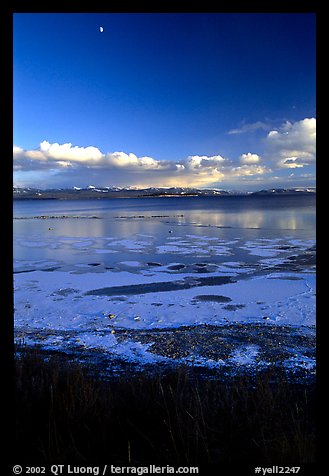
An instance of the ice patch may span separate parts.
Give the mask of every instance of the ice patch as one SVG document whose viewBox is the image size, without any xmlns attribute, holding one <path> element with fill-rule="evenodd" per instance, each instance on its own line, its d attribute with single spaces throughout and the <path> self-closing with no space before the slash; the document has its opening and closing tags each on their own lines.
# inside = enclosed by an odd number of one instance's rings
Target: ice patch
<svg viewBox="0 0 329 476">
<path fill-rule="evenodd" d="M 93 332 L 88 332 L 80 334 L 76 337 L 76 342 L 80 345 L 87 348 L 91 348 L 95 349 L 96 348 L 103 349 L 107 350 L 112 348 L 117 345 L 117 340 L 114 335 L 110 333 L 103 335 L 97 334 Z"/>
<path fill-rule="evenodd" d="M 229 273 L 233 275 L 247 273 L 253 272 L 256 269 L 243 263 L 235 262 L 225 262 L 218 266 L 218 267 L 217 271 L 223 273 Z"/>
<path fill-rule="evenodd" d="M 119 265 L 124 265 L 130 267 L 139 267 L 143 264 L 141 262 L 137 261 L 123 261 L 118 263 Z"/>
<path fill-rule="evenodd" d="M 258 261 L 261 261 L 259 262 L 264 264 L 273 267 L 271 266 L 276 266 L 281 265 L 285 263 L 285 260 L 281 258 L 269 258 L 267 259 L 262 259 Z"/>
<path fill-rule="evenodd" d="M 232 255 L 231 249 L 226 246 L 220 245 L 213 245 L 208 242 L 200 242 L 200 241 L 196 244 L 185 242 L 176 242 L 168 244 L 161 245 L 156 248 L 156 252 L 160 254 L 169 253 L 179 254 L 184 255 L 189 255 L 193 254 L 198 255 L 207 255 L 211 254 L 222 255 Z"/>
<path fill-rule="evenodd" d="M 83 241 L 72 243 L 72 247 L 74 248 L 81 249 L 91 247 L 95 242 L 90 240 L 86 240 L 84 241 Z"/>
<path fill-rule="evenodd" d="M 245 279 L 241 279 L 236 282 L 225 282 L 229 277 L 213 273 L 209 278 L 196 275 L 176 274 L 175 281 L 164 282 L 162 272 L 150 276 L 123 271 L 96 274 L 90 273 L 75 274 L 71 272 L 55 271 L 48 273 L 38 270 L 33 272 L 33 280 L 30 273 L 15 274 L 15 326 L 27 325 L 34 327 L 48 326 L 54 329 L 74 329 L 83 328 L 91 330 L 97 325 L 100 329 L 108 327 L 135 328 L 173 327 L 184 325 L 208 323 L 219 324 L 230 322 L 260 322 L 265 316 L 272 324 L 315 325 L 315 275 L 303 273 L 277 273 Z M 220 298 L 216 299 L 212 296 L 225 296 L 227 301 L 230 299 L 230 309 Z M 111 321 L 103 317 L 110 313 L 116 314 L 116 318 Z M 199 295 L 210 296 L 198 300 Z M 141 316 L 139 321 L 133 320 L 137 316 Z M 103 290 L 95 293 L 95 289 Z M 115 304 L 112 297 L 116 297 Z"/>
<path fill-rule="evenodd" d="M 222 367 L 226 364 L 224 360 L 220 359 L 216 360 L 196 355 L 191 355 L 191 356 L 178 359 L 183 363 L 192 365 L 196 367 L 206 367 L 212 369 L 217 369 Z"/>
<path fill-rule="evenodd" d="M 315 371 L 316 366 L 316 362 L 315 358 L 311 358 L 304 355 L 296 355 L 296 356 L 289 358 L 284 361 L 284 365 L 288 368 L 292 370 L 299 368 L 307 370 Z"/>
<path fill-rule="evenodd" d="M 308 248 L 314 245 L 315 243 L 315 241 L 311 239 L 311 240 L 292 239 L 291 240 L 290 238 L 289 242 L 291 245 L 296 246 L 299 248 Z"/>
<path fill-rule="evenodd" d="M 117 250 L 107 249 L 95 249 L 94 251 L 97 253 L 101 254 L 110 253 L 118 253 L 118 251 Z"/>
<path fill-rule="evenodd" d="M 254 345 L 249 345 L 245 346 L 242 346 L 234 351 L 231 356 L 229 360 L 230 361 L 236 365 L 241 365 L 245 366 L 246 365 L 250 365 L 254 364 L 255 359 L 258 354 L 259 354 L 259 350 L 258 346 Z"/>
<path fill-rule="evenodd" d="M 60 266 L 60 262 L 56 261 L 42 260 L 14 260 L 14 273 L 21 273 L 29 271 L 42 270 L 51 268 L 55 267 Z"/>
<path fill-rule="evenodd" d="M 258 246 L 255 244 L 251 244 L 248 246 L 241 246 L 241 249 L 248 251 L 250 255 L 258 256 L 263 257 L 272 257 L 277 256 L 278 252 L 277 250 L 272 248 L 273 247 L 262 246 Z"/>
<path fill-rule="evenodd" d="M 149 348 L 151 347 L 152 343 L 144 344 L 128 339 L 120 343 L 117 340 L 114 334 L 86 333 L 79 335 L 76 339 L 77 344 L 89 349 L 100 350 L 108 352 L 113 357 L 117 357 L 123 360 L 138 363 L 146 364 L 166 360 L 166 358 L 149 352 Z"/>
<path fill-rule="evenodd" d="M 49 244 L 45 241 L 41 241 L 23 240 L 18 240 L 20 246 L 27 247 L 36 248 L 45 247 Z"/>
</svg>

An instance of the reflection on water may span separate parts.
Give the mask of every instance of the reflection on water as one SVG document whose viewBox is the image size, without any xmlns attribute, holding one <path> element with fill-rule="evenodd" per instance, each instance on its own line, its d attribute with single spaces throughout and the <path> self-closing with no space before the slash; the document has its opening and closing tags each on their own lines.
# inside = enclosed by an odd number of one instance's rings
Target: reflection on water
<svg viewBox="0 0 329 476">
<path fill-rule="evenodd" d="M 26 259 L 54 259 L 70 262 L 84 261 L 92 258 L 90 254 L 106 255 L 109 262 L 114 260 L 112 253 L 119 253 L 121 259 L 127 258 L 127 253 L 146 253 L 149 260 L 157 260 L 154 254 L 159 247 L 165 248 L 171 239 L 182 239 L 189 234 L 201 238 L 206 237 L 221 240 L 248 240 L 252 239 L 285 237 L 308 240 L 315 240 L 315 196 L 291 197 L 278 197 L 185 197 L 130 199 L 113 199 L 78 201 L 64 201 L 50 200 L 38 201 L 14 201 L 14 256 L 15 260 Z M 111 248 L 111 240 L 119 240 L 115 246 Z M 47 216 L 53 218 L 43 219 L 34 217 Z"/>
</svg>

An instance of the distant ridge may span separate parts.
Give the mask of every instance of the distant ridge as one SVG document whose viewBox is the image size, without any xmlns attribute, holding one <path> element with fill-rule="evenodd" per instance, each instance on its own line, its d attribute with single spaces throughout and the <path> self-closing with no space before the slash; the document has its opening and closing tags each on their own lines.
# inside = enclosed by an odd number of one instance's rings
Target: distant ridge
<svg viewBox="0 0 329 476">
<path fill-rule="evenodd" d="M 190 196 L 256 196 L 260 195 L 264 196 L 281 195 L 307 195 L 316 193 L 316 187 L 308 187 L 268 189 L 252 192 L 247 192 L 229 191 L 217 189 L 204 189 L 177 187 L 165 188 L 159 187 L 143 188 L 139 189 L 134 187 L 95 187 L 91 185 L 85 188 L 76 187 L 59 189 L 47 189 L 27 188 L 13 187 L 13 198 L 18 200 L 25 199 L 48 199 L 69 200 L 84 199 L 107 198 L 129 198 L 152 197 L 166 197 L 173 196 L 177 197 Z"/>
</svg>

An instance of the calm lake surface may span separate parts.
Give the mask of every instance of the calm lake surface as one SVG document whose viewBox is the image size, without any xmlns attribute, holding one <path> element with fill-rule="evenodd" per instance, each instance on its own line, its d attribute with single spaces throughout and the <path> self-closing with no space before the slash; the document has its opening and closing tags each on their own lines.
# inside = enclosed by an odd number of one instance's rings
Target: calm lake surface
<svg viewBox="0 0 329 476">
<path fill-rule="evenodd" d="M 51 259 L 66 263 L 73 263 L 95 260 L 111 265 L 118 261 L 136 259 L 136 253 L 143 254 L 145 260 L 151 261 L 155 260 L 163 264 L 172 260 L 170 248 L 165 249 L 169 238 L 172 244 L 176 237 L 192 239 L 197 253 L 197 239 L 206 236 L 226 241 L 235 240 L 282 239 L 315 240 L 316 215 L 315 208 L 315 196 L 235 197 L 180 197 L 117 199 L 103 199 L 80 201 L 38 200 L 14 201 L 14 260 L 36 260 Z M 211 253 L 208 257 L 215 261 L 221 261 L 221 254 Z M 111 253 L 108 239 L 115 240 L 115 253 Z M 191 257 L 191 252 L 179 257 L 188 262 Z M 154 251 L 163 245 L 161 257 Z M 242 259 L 243 251 L 239 247 L 237 259 Z M 88 254 L 83 253 L 88 246 Z"/>
</svg>

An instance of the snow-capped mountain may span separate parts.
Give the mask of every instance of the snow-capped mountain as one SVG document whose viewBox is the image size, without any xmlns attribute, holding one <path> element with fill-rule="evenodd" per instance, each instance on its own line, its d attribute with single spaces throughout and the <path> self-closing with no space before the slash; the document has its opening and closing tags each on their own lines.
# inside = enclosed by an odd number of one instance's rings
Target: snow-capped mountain
<svg viewBox="0 0 329 476">
<path fill-rule="evenodd" d="M 90 185 L 85 188 L 76 187 L 63 189 L 47 189 L 25 188 L 13 187 L 13 199 L 81 199 L 104 198 L 155 197 L 178 196 L 176 197 L 189 196 L 233 196 L 240 195 L 256 196 L 260 195 L 264 196 L 316 194 L 316 189 L 311 187 L 306 188 L 300 187 L 299 188 L 271 189 L 262 190 L 254 192 L 247 192 L 229 191 L 218 189 L 202 189 L 182 187 L 152 187 L 148 188 L 126 187 L 98 187 Z"/>
</svg>

